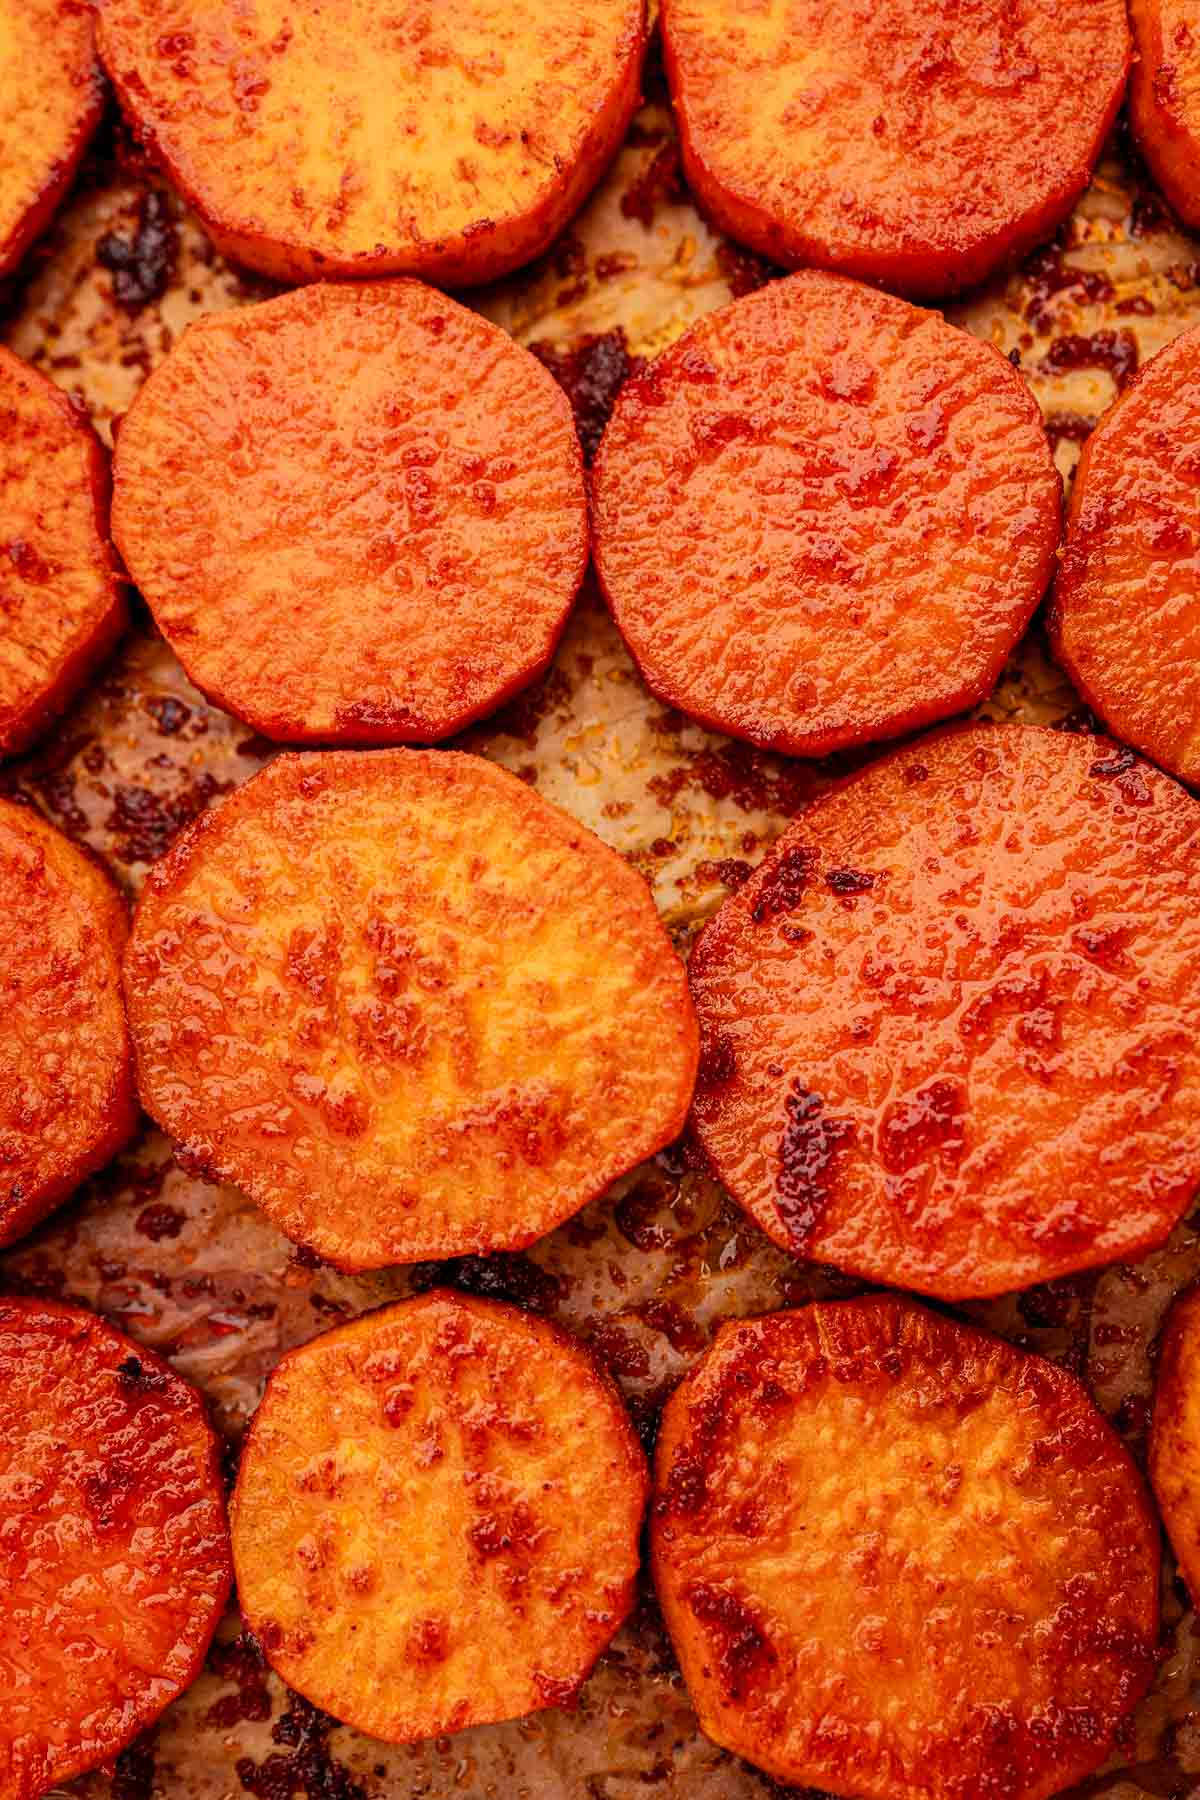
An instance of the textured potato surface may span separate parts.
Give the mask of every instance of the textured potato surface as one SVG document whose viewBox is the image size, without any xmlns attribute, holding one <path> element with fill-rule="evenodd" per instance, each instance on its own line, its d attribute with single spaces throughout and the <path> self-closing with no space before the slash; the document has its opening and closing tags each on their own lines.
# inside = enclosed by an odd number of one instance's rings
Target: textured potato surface
<svg viewBox="0 0 1200 1800">
<path fill-rule="evenodd" d="M 974 725 L 918 741 L 843 783 L 788 828 L 758 873 L 728 901 L 700 937 L 688 967 L 704 1045 L 694 1110 L 699 1135 L 722 1180 L 766 1232 L 795 1253 L 879 1281 L 950 1299 L 994 1294 L 1141 1253 L 1165 1238 L 1200 1184 L 1200 806 L 1183 789 L 1108 740 L 1022 725 Z"/>
<path fill-rule="evenodd" d="M 91 9 L 77 0 L 0 0 L 0 239 L 0 277 L 13 270 L 35 238 L 45 229 L 65 194 L 102 113 L 103 85 L 95 53 Z"/>
<path fill-rule="evenodd" d="M 1148 1688 L 1157 1660 L 1159 1545 L 1148 1497 L 1129 1455 L 1080 1385 L 1061 1368 L 896 1296 L 811 1306 L 721 1328 L 715 1346 L 668 1402 L 659 1441 L 651 1541 L 655 1582 L 688 1686 L 707 1734 L 785 1782 L 876 1800 L 1043 1800 L 1104 1761 L 1118 1724 Z"/>
<path fill-rule="evenodd" d="M 684 973 L 641 878 L 582 827 L 504 771 L 463 753 L 394 750 L 282 756 L 191 827 L 152 872 L 136 916 L 125 968 L 142 1100 L 191 1160 L 250 1194 L 288 1234 L 346 1268 L 526 1246 L 678 1134 L 694 1082 L 697 1036 Z"/>
<path fill-rule="evenodd" d="M 122 427 L 114 467 L 113 530 L 127 565 L 191 677 L 206 693 L 267 736 L 288 741 L 430 742 L 463 728 L 544 671 L 587 566 L 589 528 L 581 456 L 568 401 L 547 370 L 498 328 L 434 290 L 408 281 L 340 287 L 321 285 L 197 322 L 142 389 Z"/>
<path fill-rule="evenodd" d="M 705 723 L 768 748 L 805 756 L 906 731 L 964 709 L 990 690 L 1049 582 L 1060 530 L 1061 490 L 1038 407 L 1022 378 L 992 347 L 925 311 L 837 276 L 809 272 L 770 285 L 702 320 L 621 391 L 593 473 L 597 568 L 620 629 L 654 693 Z"/>
<path fill-rule="evenodd" d="M 1190 0 L 1129 0 L 1136 56 L 1130 78 L 1129 111 L 1137 142 L 1157 182 L 1181 219 L 1193 228 L 1200 226 L 1200 18 Z"/>
<path fill-rule="evenodd" d="M 1149 1459 L 1150 1478 L 1171 1543 L 1191 1595 L 1200 1594 L 1200 1289 L 1193 1287 L 1178 1297 L 1168 1316 L 1158 1355 Z"/>
<path fill-rule="evenodd" d="M 384 1309 L 290 1353 L 272 1376 L 243 1453 L 233 1510 L 234 1549 L 241 1606 L 273 1665 L 291 1686 L 338 1718 L 389 1742 L 410 1742 L 568 1702 L 632 1605 L 647 1479 L 643 1453 L 616 1391 L 585 1351 L 563 1332 L 518 1310 L 444 1290 Z"/>
</svg>

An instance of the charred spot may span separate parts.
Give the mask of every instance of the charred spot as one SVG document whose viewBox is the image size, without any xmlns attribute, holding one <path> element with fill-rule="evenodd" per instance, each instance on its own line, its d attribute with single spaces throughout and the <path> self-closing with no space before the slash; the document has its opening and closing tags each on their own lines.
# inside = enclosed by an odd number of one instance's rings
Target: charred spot
<svg viewBox="0 0 1200 1800">
<path fill-rule="evenodd" d="M 694 877 L 698 883 L 719 882 L 734 892 L 746 883 L 753 873 L 753 866 L 742 859 L 726 858 L 717 860 L 703 860 L 695 865 Z"/>
<path fill-rule="evenodd" d="M 228 791 L 232 783 L 220 781 L 206 770 L 192 783 L 173 795 L 158 794 L 141 785 L 119 784 L 114 788 L 113 803 L 104 825 L 116 840 L 111 854 L 125 864 L 158 859 L 183 827 L 193 821 L 217 795 Z"/>
<path fill-rule="evenodd" d="M 726 1086 L 736 1075 L 736 1055 L 733 1042 L 728 1033 L 721 1031 L 716 1031 L 705 1035 L 701 1045 L 696 1085 L 699 1090 L 707 1092 Z"/>
<path fill-rule="evenodd" d="M 171 695 L 151 695 L 146 697 L 143 703 L 145 709 L 155 721 L 157 732 L 164 736 L 175 736 L 186 726 L 192 716 L 192 709 L 183 701 Z"/>
<path fill-rule="evenodd" d="M 332 1755 L 328 1741 L 338 1722 L 301 1697 L 293 1693 L 288 1707 L 272 1728 L 272 1740 L 283 1749 L 283 1753 L 273 1753 L 257 1764 L 249 1756 L 238 1758 L 234 1768 L 243 1790 L 262 1800 L 292 1800 L 296 1796 L 305 1795 L 307 1800 L 366 1800 L 366 1788 L 354 1778 L 350 1770 Z"/>
<path fill-rule="evenodd" d="M 111 1800 L 151 1800 L 156 1788 L 156 1749 L 157 1731 L 152 1728 L 140 1736 L 116 1757 L 110 1787 Z"/>
<path fill-rule="evenodd" d="M 778 1154 L 779 1167 L 775 1185 L 775 1207 L 779 1219 L 795 1252 L 802 1254 L 820 1224 L 827 1204 L 840 1150 L 854 1137 L 854 1121 L 827 1115 L 823 1097 L 795 1081 L 785 1103 L 786 1121 L 781 1135 Z"/>
<path fill-rule="evenodd" d="M 693 1614 L 717 1638 L 719 1645 L 719 1670 L 727 1696 L 731 1699 L 741 1699 L 752 1681 L 762 1676 L 777 1660 L 762 1621 L 752 1608 L 730 1591 L 708 1583 L 694 1583 L 684 1591 L 684 1598 Z"/>
<path fill-rule="evenodd" d="M 1063 246 L 1054 243 L 1037 253 L 1026 266 L 1025 274 L 1029 287 L 1029 296 L 1024 305 L 1024 316 L 1037 332 L 1048 333 L 1053 325 L 1052 300 L 1061 293 L 1069 293 L 1076 304 L 1102 304 L 1114 299 L 1115 291 L 1109 279 L 1099 270 L 1080 268 L 1064 261 Z"/>
<path fill-rule="evenodd" d="M 178 253 L 178 236 L 165 192 L 152 188 L 140 197 L 132 230 L 129 234 L 107 233 L 97 242 L 96 253 L 98 262 L 113 275 L 113 297 L 123 309 L 134 315 L 148 304 L 162 298 L 172 279 Z"/>
<path fill-rule="evenodd" d="M 1077 412 L 1069 411 L 1052 411 L 1045 416 L 1044 425 L 1052 450 L 1062 441 L 1084 443 L 1092 431 L 1095 421 Z"/>
<path fill-rule="evenodd" d="M 147 1367 L 138 1356 L 131 1355 L 117 1366 L 117 1376 L 123 1392 L 131 1394 L 145 1394 L 167 1387 L 168 1379 L 166 1372 Z"/>
<path fill-rule="evenodd" d="M 649 1355 L 644 1345 L 619 1325 L 610 1320 L 601 1320 L 589 1332 L 588 1341 L 592 1350 L 615 1377 L 629 1379 L 643 1379 L 650 1374 L 651 1367 Z"/>
<path fill-rule="evenodd" d="M 1125 327 L 1105 328 L 1087 335 L 1065 334 L 1055 339 L 1048 348 L 1040 364 L 1041 372 L 1057 374 L 1079 369 L 1098 368 L 1110 373 L 1119 391 L 1123 389 L 1138 370 L 1140 357 L 1137 339 L 1132 331 Z"/>
<path fill-rule="evenodd" d="M 724 242 L 717 247 L 716 256 L 717 265 L 728 284 L 733 298 L 740 298 L 756 291 L 784 273 L 782 269 L 753 252 L 730 242 Z"/>
<path fill-rule="evenodd" d="M 815 849 L 806 845 L 790 845 L 779 851 L 765 869 L 753 904 L 751 917 L 755 923 L 763 923 L 793 910 L 800 902 L 817 868 L 818 855 Z"/>
<path fill-rule="evenodd" d="M 853 896 L 871 891 L 875 886 L 877 877 L 874 873 L 858 870 L 848 867 L 839 867 L 827 871 L 825 877 L 826 884 L 831 892 L 840 896 Z"/>
<path fill-rule="evenodd" d="M 267 1667 L 261 1649 L 251 1633 L 244 1631 L 232 1640 L 211 1645 L 207 1666 L 220 1680 L 234 1684 L 237 1691 L 222 1696 L 210 1705 L 205 1715 L 205 1723 L 215 1729 L 228 1730 L 240 1722 L 264 1721 L 272 1716 L 272 1704 L 267 1684 Z"/>
<path fill-rule="evenodd" d="M 561 385 L 571 404 L 586 466 L 591 466 L 617 397 L 626 381 L 644 367 L 644 359 L 631 354 L 623 327 L 618 326 L 604 333 L 587 335 L 566 350 L 545 340 L 530 344 L 531 351 Z"/>
<path fill-rule="evenodd" d="M 880 1154 L 885 1166 L 893 1173 L 906 1173 L 933 1154 L 959 1158 L 965 1145 L 963 1117 L 965 1096 L 960 1083 L 947 1079 L 937 1079 L 889 1107 L 881 1119 L 879 1136 Z"/>
<path fill-rule="evenodd" d="M 156 1243 L 166 1239 L 174 1239 L 179 1236 L 186 1221 L 186 1215 L 180 1209 L 162 1202 L 156 1202 L 143 1208 L 135 1220 L 135 1230 Z"/>
<path fill-rule="evenodd" d="M 621 211 L 624 216 L 638 220 L 648 229 L 652 226 L 659 207 L 664 204 L 681 202 L 687 196 L 682 177 L 679 146 L 675 140 L 669 139 L 659 146 L 634 179 L 621 198 Z"/>
<path fill-rule="evenodd" d="M 479 1297 L 507 1301 L 533 1313 L 549 1315 L 555 1312 L 565 1296 L 564 1282 L 520 1252 L 500 1252 L 487 1256 L 465 1256 L 440 1263 L 432 1262 L 415 1265 L 412 1274 L 413 1291 L 424 1292 L 431 1288 L 449 1285 Z"/>
<path fill-rule="evenodd" d="M 1143 763 L 1136 753 L 1126 747 L 1119 747 L 1111 754 L 1091 764 L 1087 773 L 1094 778 L 1112 781 L 1124 799 L 1131 805 L 1144 806 L 1152 803 L 1153 795 L 1145 776 Z"/>
</svg>

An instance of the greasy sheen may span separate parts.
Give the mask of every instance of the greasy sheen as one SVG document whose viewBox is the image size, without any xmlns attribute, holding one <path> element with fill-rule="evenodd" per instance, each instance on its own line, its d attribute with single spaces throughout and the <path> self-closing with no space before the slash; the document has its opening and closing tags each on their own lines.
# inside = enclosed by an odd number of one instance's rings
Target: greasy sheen
<svg viewBox="0 0 1200 1800">
<path fill-rule="evenodd" d="M 1193 228 L 1200 226 L 1200 21 L 1193 0 L 1130 0 L 1130 13 L 1137 56 L 1130 78 L 1129 112 L 1138 143 L 1155 179 L 1182 220 Z"/>
<path fill-rule="evenodd" d="M 0 1591 L 0 1790 L 7 1800 L 28 1800 L 117 1754 L 188 1685 L 199 1669 L 230 1589 L 231 1562 L 217 1447 L 200 1398 L 169 1366 L 82 1309 L 4 1297 L 0 1301 Z"/>
<path fill-rule="evenodd" d="M 1200 783 L 1200 594 L 1197 589 L 1196 558 L 1200 532 L 1200 327 L 1176 338 L 1153 358 L 1085 443 L 1071 499 L 1066 547 L 1050 608 L 1051 639 L 1058 658 L 1085 699 L 1118 736 L 1190 783 Z"/>
<path fill-rule="evenodd" d="M 25 748 L 65 707 L 115 642 L 125 623 L 125 605 L 108 546 L 108 459 L 104 448 L 64 392 L 9 351 L 0 346 L 0 716 L 0 756 Z"/>
<path fill-rule="evenodd" d="M 282 756 L 195 824 L 154 868 L 136 915 L 125 970 L 142 1101 L 192 1160 L 242 1188 L 291 1236 L 347 1268 L 528 1245 L 681 1130 L 694 1082 L 698 1038 L 685 977 L 640 876 L 590 833 L 506 771 L 461 753 L 398 751 Z"/>
<path fill-rule="evenodd" d="M 420 0 L 323 0 L 319 6 L 279 0 L 99 0 L 98 42 L 124 110 L 228 254 L 282 281 L 302 281 L 320 275 L 416 274 L 450 285 L 491 279 L 539 254 L 576 210 L 616 151 L 636 103 L 645 38 L 645 0 Z"/>
<path fill-rule="evenodd" d="M 1120 102 L 1130 59 L 1124 0 L 974 0 L 951 7 L 938 0 L 663 0 L 667 69 L 680 122 L 685 172 L 700 202 L 723 229 L 779 262 L 841 269 L 915 296 L 937 296 L 972 285 L 1052 233 L 1083 189 Z"/>
<path fill-rule="evenodd" d="M 689 967 L 704 1043 L 694 1120 L 723 1181 L 768 1234 L 795 1253 L 879 1281 L 950 1299 L 999 1293 L 1140 1253 L 1164 1239 L 1200 1185 L 1200 805 L 1175 784 L 1111 741 L 1025 725 L 955 728 L 904 748 L 833 790 L 787 830 L 765 864 L 702 932 Z"/>
<path fill-rule="evenodd" d="M 651 1546 L 657 1592 L 704 1732 L 785 1782 L 876 1800 L 1043 1800 L 1103 1762 L 1118 1724 L 1148 1688 L 1156 1663 L 1159 1557 L 1157 1525 L 1131 1458 L 1078 1383 L 1060 1368 L 899 1298 L 882 1297 L 809 1307 L 721 1328 L 714 1348 L 667 1403 L 659 1442 Z"/>
<path fill-rule="evenodd" d="M 243 1453 L 233 1508 L 234 1550 L 241 1607 L 271 1662 L 292 1688 L 343 1721 L 387 1742 L 409 1742 L 568 1703 L 632 1605 L 647 1484 L 644 1456 L 616 1390 L 583 1349 L 558 1329 L 515 1309 L 445 1291 L 393 1306 L 319 1338 L 287 1356 L 272 1376 Z"/>
<path fill-rule="evenodd" d="M 1170 1541 L 1192 1596 L 1200 1595 L 1200 1290 L 1194 1288 L 1181 1294 L 1171 1309 L 1162 1337 L 1157 1361 L 1153 1416 L 1149 1449 L 1149 1474 Z"/>
<path fill-rule="evenodd" d="M 807 756 L 912 729 L 963 709 L 990 689 L 1050 580 L 1060 527 L 1061 489 L 1037 405 L 1022 378 L 995 349 L 937 316 L 838 276 L 807 272 L 772 284 L 704 319 L 622 389 L 593 473 L 597 569 L 618 624 L 650 687 L 660 698 L 718 729 L 788 753 Z"/>
<path fill-rule="evenodd" d="M 128 931 L 125 902 L 102 869 L 30 809 L 0 799 L 0 918 L 4 919 L 0 981 L 0 1246 L 24 1234 L 93 1171 L 109 1160 L 133 1132 L 137 1116 L 132 1079 L 132 1058 L 121 995 L 120 958 Z"/>
<path fill-rule="evenodd" d="M 70 183 L 102 112 L 103 85 L 94 50 L 91 8 L 79 0 L 0 0 L 0 247 L 0 277 L 12 271 L 35 238 L 46 228 Z"/>
<path fill-rule="evenodd" d="M 267 736 L 292 742 L 428 742 L 447 736 L 495 707 L 546 669 L 587 565 L 588 527 L 582 460 L 569 403 L 549 372 L 499 328 L 432 289 L 405 281 L 347 287 L 320 285 L 196 323 L 144 386 L 122 427 L 114 467 L 113 536 L 160 626 L 198 687 Z"/>
</svg>

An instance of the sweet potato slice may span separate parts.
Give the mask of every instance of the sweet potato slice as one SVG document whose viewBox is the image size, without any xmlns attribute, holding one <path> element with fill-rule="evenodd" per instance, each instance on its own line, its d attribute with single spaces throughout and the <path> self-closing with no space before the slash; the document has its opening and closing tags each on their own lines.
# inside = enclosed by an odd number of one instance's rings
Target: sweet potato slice
<svg viewBox="0 0 1200 1800">
<path fill-rule="evenodd" d="M 781 1780 L 867 1800 L 946 1800 L 985 1795 L 1034 1800 L 1056 1793 L 1104 1761 L 1117 1726 L 1148 1688 L 1157 1662 L 1159 1538 L 1145 1489 L 1128 1454 L 1080 1385 L 1060 1367 L 894 1296 L 809 1306 L 721 1328 L 713 1349 L 667 1403 L 659 1440 L 650 1546 L 658 1594 L 704 1732 Z"/>
<path fill-rule="evenodd" d="M 1052 235 L 1084 188 L 1122 97 L 1131 55 L 1124 0 L 1094 0 L 1065 12 L 1058 0 L 993 0 L 948 10 L 941 0 L 885 0 L 866 8 L 857 0 L 792 0 L 786 5 L 737 6 L 729 0 L 663 0 L 663 26 L 667 68 L 680 127 L 684 169 L 698 200 L 722 229 L 779 263 L 837 269 L 918 297 L 938 297 L 972 286 Z"/>
<path fill-rule="evenodd" d="M 149 875 L 126 957 L 126 984 L 143 1102 L 191 1159 L 250 1194 L 286 1233 L 343 1267 L 360 1268 L 528 1245 L 681 1130 L 694 1082 L 698 1038 L 684 974 L 641 878 L 601 842 L 506 771 L 463 753 L 402 751 L 282 756 L 188 830 Z"/>
<path fill-rule="evenodd" d="M 498 327 L 420 283 L 394 282 L 348 287 L 320 285 L 196 323 L 142 389 L 122 427 L 114 467 L 113 529 L 128 567 L 192 679 L 212 698 L 268 736 L 288 741 L 431 742 L 459 730 L 544 672 L 587 566 L 589 528 L 581 456 L 568 401 L 548 372 Z"/>
<path fill-rule="evenodd" d="M 128 931 L 126 903 L 103 869 L 29 808 L 0 800 L 0 913 L 4 920 L 4 947 L 0 969 L 0 1246 L 19 1238 L 119 1150 L 133 1133 L 138 1114 L 133 1090 L 132 1057 L 121 990 L 121 957 Z"/>
<path fill-rule="evenodd" d="M 1190 0 L 1129 0 L 1136 54 L 1130 81 L 1129 112 L 1136 139 L 1160 187 L 1182 220 L 1193 228 L 1200 226 L 1200 21 Z"/>
<path fill-rule="evenodd" d="M 328 1712 L 377 1738 L 402 1744 L 568 1702 L 632 1606 L 647 1482 L 644 1456 L 616 1390 L 583 1348 L 558 1329 L 508 1306 L 441 1291 L 390 1307 L 316 1339 L 286 1357 L 273 1375 L 246 1442 L 233 1504 L 234 1555 L 242 1610 L 273 1665 L 289 1685 Z"/>
<path fill-rule="evenodd" d="M 199 11 L 191 0 L 98 0 L 99 48 L 125 112 L 228 255 L 282 281 L 409 272 L 449 286 L 488 281 L 526 262 L 545 248 L 583 201 L 618 147 L 637 101 L 646 30 L 644 0 L 441 0 L 433 7 L 424 0 L 324 0 L 320 6 L 296 7 L 291 0 L 257 0 L 251 17 L 240 0 L 211 0 Z"/>
<path fill-rule="evenodd" d="M 1173 1303 L 1160 1344 L 1149 1447 L 1149 1473 L 1162 1516 L 1181 1570 L 1194 1601 L 1200 1594 L 1200 1288 L 1192 1287 Z"/>
<path fill-rule="evenodd" d="M 619 626 L 653 693 L 711 726 L 777 750 L 808 756 L 905 731 L 962 710 L 990 689 L 1050 580 L 1060 531 L 1061 490 L 1038 407 L 1022 378 L 992 346 L 905 302 L 836 276 L 810 271 L 776 282 L 704 319 L 621 390 L 593 472 L 597 570 Z"/>
<path fill-rule="evenodd" d="M 69 186 L 102 113 L 103 85 L 95 51 L 90 7 L 75 0 L 0 0 L 0 173 L 0 277 L 13 271 L 32 242 L 45 230 Z"/>
<path fill-rule="evenodd" d="M 197 1674 L 229 1593 L 231 1560 L 216 1442 L 199 1396 L 168 1365 L 84 1310 L 35 1300 L 0 1298 L 0 1562 L 5 1600 L 0 1612 L 0 1792 L 9 1800 L 29 1800 L 112 1757 L 155 1719 Z"/>
<path fill-rule="evenodd" d="M 1200 805 L 1175 784 L 1110 741 L 1009 724 L 955 728 L 904 748 L 833 790 L 787 830 L 764 865 L 701 933 L 689 967 L 704 1047 L 693 1114 L 703 1145 L 732 1193 L 771 1237 L 793 1252 L 867 1278 L 949 1299 L 991 1295 L 1142 1252 L 1165 1238 L 1200 1184 Z"/>
<path fill-rule="evenodd" d="M 1119 737 L 1192 784 L 1200 783 L 1200 600 L 1195 577 L 1196 546 L 1200 543 L 1200 331 L 1197 327 L 1162 348 L 1108 412 L 1085 444 L 1072 492 L 1066 547 L 1049 608 L 1050 637 L 1055 655 L 1087 701 Z"/>
<path fill-rule="evenodd" d="M 107 538 L 109 485 L 107 452 L 65 393 L 6 349 L 0 346 L 0 486 L 4 504 L 0 520 L 0 756 L 23 749 L 58 716 L 114 644 L 126 624 L 126 607 Z"/>
</svg>

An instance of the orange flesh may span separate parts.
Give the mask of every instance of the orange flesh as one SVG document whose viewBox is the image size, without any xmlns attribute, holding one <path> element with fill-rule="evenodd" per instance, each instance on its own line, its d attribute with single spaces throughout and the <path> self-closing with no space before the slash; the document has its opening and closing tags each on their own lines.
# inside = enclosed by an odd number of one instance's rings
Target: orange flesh
<svg viewBox="0 0 1200 1800">
<path fill-rule="evenodd" d="M 935 0 L 752 0 L 663 0 L 664 44 L 689 185 L 720 228 L 780 263 L 839 269 L 919 298 L 943 295 L 975 284 L 1053 233 L 1085 186 L 1120 102 L 1130 60 L 1124 0 L 1088 0 L 1065 11 L 1058 0 L 983 0 L 951 9 Z"/>
<path fill-rule="evenodd" d="M 568 1703 L 632 1605 L 647 1481 L 644 1457 L 617 1393 L 580 1346 L 551 1326 L 506 1306 L 437 1291 L 329 1333 L 287 1356 L 272 1377 L 244 1450 L 233 1507 L 234 1551 L 243 1612 L 275 1668 L 291 1686 L 342 1721 L 385 1741 L 405 1743 Z"/>
<path fill-rule="evenodd" d="M 905 731 L 959 711 L 987 693 L 1030 618 L 1051 575 L 1060 526 L 1061 490 L 1036 402 L 1021 378 L 995 350 L 932 314 L 833 275 L 805 273 L 771 285 L 704 319 L 622 390 L 595 465 L 593 485 L 597 569 L 618 624 L 654 693 L 705 723 L 763 746 L 807 756 Z"/>
<path fill-rule="evenodd" d="M 216 1442 L 198 1395 L 162 1361 L 81 1309 L 3 1297 L 0 1301 L 0 1577 L 5 1599 L 0 1619 L 0 1790 L 8 1800 L 28 1800 L 117 1754 L 187 1686 L 199 1670 L 230 1589 L 231 1563 Z"/>
<path fill-rule="evenodd" d="M 91 9 L 77 0 L 0 0 L 0 216 L 0 277 L 15 269 L 29 246 L 47 226 L 67 190 L 101 116 L 104 89 L 94 50 Z"/>
<path fill-rule="evenodd" d="M 589 540 L 582 462 L 568 401 L 546 370 L 496 326 L 419 283 L 396 282 L 356 287 L 316 286 L 195 324 L 146 384 L 122 426 L 115 462 L 113 529 L 126 563 L 191 677 L 206 693 L 266 735 L 287 741 L 430 742 L 459 730 L 539 675 L 547 666 L 586 568 Z"/>
<path fill-rule="evenodd" d="M 905 748 L 841 785 L 790 827 L 758 874 L 724 905 L 700 938 L 688 967 L 704 1045 L 693 1118 L 719 1177 L 767 1233 L 795 1253 L 871 1279 L 949 1299 L 995 1294 L 1141 1253 L 1166 1237 L 1200 1182 L 1200 807 L 1181 788 L 1109 741 L 1016 725 L 954 729 Z"/>
<path fill-rule="evenodd" d="M 1200 782 L 1200 603 L 1195 570 L 1196 545 L 1200 542 L 1200 457 L 1195 444 L 1200 420 L 1200 330 L 1184 332 L 1158 353 L 1103 419 L 1085 445 L 1071 498 L 1067 543 L 1049 614 L 1054 652 L 1083 696 L 1118 736 L 1190 783 Z"/>
<path fill-rule="evenodd" d="M 28 808 L 0 800 L 0 915 L 4 920 L 4 952 L 0 964 L 0 1190 L 0 1246 L 15 1241 L 72 1192 L 87 1175 L 107 1162 L 133 1133 L 137 1118 L 132 1079 L 132 1059 L 120 986 L 120 960 L 128 929 L 125 902 L 102 869 Z"/>
<path fill-rule="evenodd" d="M 291 0 L 256 0 L 251 13 L 236 0 L 99 0 L 98 46 L 126 114 L 189 201 L 200 211 L 222 251 L 282 281 L 407 272 L 450 286 L 492 280 L 544 250 L 584 199 L 619 146 L 637 100 L 646 26 L 643 0 L 437 0 L 389 0 L 328 0 L 298 9 Z"/>
<path fill-rule="evenodd" d="M 791 1311 L 721 1328 L 715 1346 L 668 1402 L 659 1439 L 650 1551 L 659 1598 L 704 1731 L 781 1780 L 871 1800 L 1043 1800 L 1099 1765 L 1155 1672 L 1158 1628 L 1158 1533 L 1145 1490 L 1127 1453 L 1079 1384 L 1058 1367 L 899 1298 L 880 1297 Z"/>
<path fill-rule="evenodd" d="M 1157 182 L 1182 220 L 1193 228 L 1200 226 L 1200 21 L 1190 0 L 1129 0 L 1137 58 L 1130 77 L 1129 113 L 1138 144 Z"/>
<path fill-rule="evenodd" d="M 1171 1308 L 1161 1340 L 1157 1361 L 1153 1416 L 1149 1448 L 1149 1474 L 1171 1544 L 1192 1597 L 1200 1595 L 1200 1288 L 1182 1293 Z"/>
<path fill-rule="evenodd" d="M 694 1081 L 698 1038 L 684 975 L 641 878 L 589 833 L 502 769 L 456 752 L 388 751 L 281 757 L 189 830 L 153 871 L 137 912 L 125 969 L 142 1100 L 193 1161 L 243 1189 L 290 1235 L 342 1266 L 360 1268 L 525 1245 L 552 1228 L 682 1129 Z"/>
</svg>

